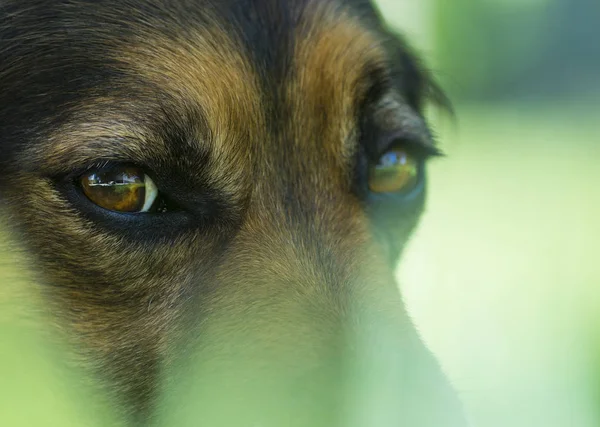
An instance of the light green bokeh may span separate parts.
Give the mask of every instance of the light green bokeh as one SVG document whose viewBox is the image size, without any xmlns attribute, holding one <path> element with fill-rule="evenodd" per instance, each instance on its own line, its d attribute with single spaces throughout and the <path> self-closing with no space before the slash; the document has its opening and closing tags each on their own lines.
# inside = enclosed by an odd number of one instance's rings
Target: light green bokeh
<svg viewBox="0 0 600 427">
<path fill-rule="evenodd" d="M 438 355 L 463 396 L 476 426 L 551 427 L 598 425 L 588 388 L 597 386 L 594 350 L 599 330 L 600 270 L 597 255 L 600 251 L 600 191 L 596 188 L 600 180 L 600 145 L 595 116 L 600 110 L 581 111 L 579 116 L 566 114 L 558 108 L 532 109 L 522 106 L 494 108 L 458 106 L 459 124 L 457 130 L 446 132 L 443 144 L 448 157 L 431 165 L 428 209 L 400 269 L 399 274 L 408 305 L 428 342 Z"/>
</svg>

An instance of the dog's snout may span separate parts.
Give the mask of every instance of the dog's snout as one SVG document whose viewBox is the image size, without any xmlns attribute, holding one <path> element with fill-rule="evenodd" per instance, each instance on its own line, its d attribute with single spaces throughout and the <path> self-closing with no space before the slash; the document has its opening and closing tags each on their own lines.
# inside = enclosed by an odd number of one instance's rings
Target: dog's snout
<svg viewBox="0 0 600 427">
<path fill-rule="evenodd" d="M 303 298 L 291 298 L 263 304 L 256 302 L 243 313 L 221 312 L 224 317 L 202 329 L 199 362 L 191 378 L 200 389 L 193 389 L 195 417 L 211 425 L 234 426 L 248 420 L 267 427 L 286 425 L 292 427 L 466 427 L 460 405 L 451 386 L 427 348 L 423 345 L 411 323 L 404 316 L 372 303 L 359 313 L 335 308 L 330 301 L 319 306 Z M 236 407 L 234 412 L 229 412 L 228 407 Z"/>
<path fill-rule="evenodd" d="M 296 236 L 289 236 L 289 227 L 281 228 L 271 222 L 262 228 L 249 225 L 240 232 L 219 274 L 218 294 L 213 296 L 211 312 L 205 316 L 198 334 L 199 349 L 192 381 L 199 384 L 197 404 L 201 406 L 200 419 L 219 425 L 238 425 L 243 419 L 267 427 L 281 426 L 348 427 L 463 427 L 459 406 L 444 375 L 421 340 L 405 311 L 390 267 L 378 257 L 368 256 L 351 243 L 366 236 L 346 235 L 338 238 L 308 231 Z M 237 408 L 235 413 L 228 413 L 229 406 Z"/>
</svg>

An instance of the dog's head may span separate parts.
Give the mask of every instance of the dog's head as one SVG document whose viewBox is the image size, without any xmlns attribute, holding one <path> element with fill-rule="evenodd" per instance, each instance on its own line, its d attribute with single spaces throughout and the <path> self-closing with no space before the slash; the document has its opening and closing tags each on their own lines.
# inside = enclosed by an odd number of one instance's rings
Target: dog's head
<svg viewBox="0 0 600 427">
<path fill-rule="evenodd" d="M 34 261 L 44 293 L 55 314 L 129 415 L 145 421 L 176 383 L 194 397 L 199 425 L 316 426 L 452 426 L 460 411 L 449 386 L 407 317 L 394 277 L 394 266 L 422 210 L 425 191 L 425 161 L 437 152 L 422 114 L 423 105 L 435 92 L 434 86 L 405 45 L 385 29 L 371 4 L 362 0 L 52 0 L 0 0 L 0 192 L 7 214 Z"/>
</svg>

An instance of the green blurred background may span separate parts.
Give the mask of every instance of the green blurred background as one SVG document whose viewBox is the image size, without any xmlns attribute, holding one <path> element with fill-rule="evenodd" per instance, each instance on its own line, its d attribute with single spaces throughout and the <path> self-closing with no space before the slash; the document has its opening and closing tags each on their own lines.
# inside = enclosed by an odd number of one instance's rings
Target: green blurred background
<svg viewBox="0 0 600 427">
<path fill-rule="evenodd" d="M 475 427 L 588 427 L 600 425 L 597 396 L 600 317 L 600 133 L 598 126 L 600 107 L 600 1 L 589 0 L 379 0 L 381 8 L 391 25 L 405 33 L 426 60 L 456 105 L 456 123 L 433 109 L 430 114 L 448 157 L 431 164 L 431 188 L 426 215 L 398 272 L 406 301 L 427 342 L 439 357 L 459 390 Z M 9 244 L 0 245 L 0 282 L 5 290 L 0 297 L 0 426 L 55 426 L 113 425 L 81 403 L 81 394 L 51 368 L 58 359 L 26 323 L 13 322 L 20 306 L 19 293 L 21 269 Z"/>
<path fill-rule="evenodd" d="M 398 273 L 408 304 L 427 341 L 438 354 L 464 399 L 474 427 L 590 427 L 600 425 L 598 414 L 600 311 L 600 102 L 600 2 L 588 0 L 380 0 L 382 10 L 393 25 L 406 34 L 423 54 L 457 108 L 456 124 L 434 112 L 432 116 L 448 157 L 432 164 L 428 210 Z"/>
</svg>

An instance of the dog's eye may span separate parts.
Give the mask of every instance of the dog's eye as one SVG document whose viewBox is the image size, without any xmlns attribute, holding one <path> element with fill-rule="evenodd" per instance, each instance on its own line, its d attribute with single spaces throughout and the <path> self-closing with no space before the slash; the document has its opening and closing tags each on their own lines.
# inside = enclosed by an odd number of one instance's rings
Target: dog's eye
<svg viewBox="0 0 600 427">
<path fill-rule="evenodd" d="M 132 166 L 114 166 L 89 171 L 79 179 L 84 193 L 93 203 L 105 209 L 118 212 L 133 213 L 149 212 L 154 206 L 158 196 L 158 190 L 152 179 L 139 168 Z"/>
<path fill-rule="evenodd" d="M 389 193 L 408 192 L 414 189 L 418 183 L 419 175 L 419 164 L 418 160 L 402 149 L 391 149 L 381 156 L 376 164 L 371 165 L 369 172 L 369 187 L 372 192 L 377 193 Z"/>
</svg>

